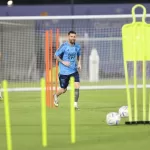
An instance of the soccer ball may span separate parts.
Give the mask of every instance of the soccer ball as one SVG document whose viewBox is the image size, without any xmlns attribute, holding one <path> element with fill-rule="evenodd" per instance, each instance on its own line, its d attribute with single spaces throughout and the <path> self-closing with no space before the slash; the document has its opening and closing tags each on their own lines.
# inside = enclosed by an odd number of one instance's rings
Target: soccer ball
<svg viewBox="0 0 150 150">
<path fill-rule="evenodd" d="M 119 113 L 120 117 L 128 117 L 128 106 L 123 106 L 119 108 Z"/>
<path fill-rule="evenodd" d="M 115 112 L 112 112 L 108 113 L 106 117 L 106 121 L 108 125 L 118 125 L 119 124 L 121 119 L 119 114 Z"/>
</svg>

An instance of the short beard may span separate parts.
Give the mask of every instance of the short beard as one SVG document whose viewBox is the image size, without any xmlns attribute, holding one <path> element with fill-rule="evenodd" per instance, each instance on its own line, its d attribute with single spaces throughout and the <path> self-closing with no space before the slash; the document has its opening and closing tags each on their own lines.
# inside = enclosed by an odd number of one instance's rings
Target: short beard
<svg viewBox="0 0 150 150">
<path fill-rule="evenodd" d="M 70 41 L 69 41 L 72 45 L 75 44 L 75 40 L 74 42 Z"/>
</svg>

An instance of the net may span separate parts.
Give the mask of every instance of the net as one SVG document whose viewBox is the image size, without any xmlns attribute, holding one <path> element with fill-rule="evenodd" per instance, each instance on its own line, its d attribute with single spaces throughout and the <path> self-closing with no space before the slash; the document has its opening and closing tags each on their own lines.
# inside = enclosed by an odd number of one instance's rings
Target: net
<svg viewBox="0 0 150 150">
<path fill-rule="evenodd" d="M 50 46 L 52 47 L 52 53 L 49 55 L 53 55 L 58 46 L 58 41 L 60 46 L 60 44 L 67 40 L 67 34 L 69 30 L 75 30 L 77 33 L 77 42 L 81 45 L 82 55 L 81 89 L 110 89 L 125 88 L 125 80 L 123 63 L 122 44 L 122 40 L 121 29 L 124 24 L 132 22 L 132 18 L 131 15 L 106 15 L 102 16 L 70 16 L 28 17 L 0 17 L 0 51 L 1 55 L 0 66 L 0 79 L 1 81 L 5 79 L 9 81 L 9 91 L 36 91 L 40 90 L 40 79 L 46 76 L 45 59 L 45 32 L 52 30 L 52 41 Z M 133 64 L 129 62 L 128 66 L 129 74 L 129 79 L 133 79 Z M 94 61 L 90 60 L 91 52 L 92 54 L 93 49 L 97 51 L 98 61 L 95 60 L 93 55 Z M 138 68 L 138 73 L 139 79 L 142 75 L 141 63 L 139 61 Z M 147 61 L 147 76 L 149 80 L 150 74 L 150 65 Z M 56 66 L 53 56 L 51 62 L 52 60 L 53 74 Z M 94 71 L 89 71 L 92 69 L 88 66 L 94 66 L 97 62 L 97 66 Z M 147 15 L 147 22 L 150 22 L 150 15 Z M 93 80 L 89 80 L 91 75 L 94 75 Z M 142 15 L 137 15 L 138 19 L 140 19 Z M 59 29 L 59 36 L 57 36 L 57 32 Z M 57 74 L 54 74 L 54 79 Z M 131 88 L 134 85 L 131 83 Z M 139 83 L 139 87 L 141 87 L 140 82 Z"/>
</svg>

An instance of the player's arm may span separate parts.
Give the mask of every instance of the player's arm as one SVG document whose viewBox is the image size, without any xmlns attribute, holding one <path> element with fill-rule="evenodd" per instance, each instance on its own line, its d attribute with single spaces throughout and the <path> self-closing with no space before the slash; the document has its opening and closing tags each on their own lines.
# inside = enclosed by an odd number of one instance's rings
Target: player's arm
<svg viewBox="0 0 150 150">
<path fill-rule="evenodd" d="M 55 52 L 54 58 L 59 62 L 67 66 L 71 65 L 70 64 L 70 62 L 63 61 L 60 57 L 62 55 L 63 55 L 65 49 L 65 45 L 63 44 L 62 44 L 59 49 Z"/>
<path fill-rule="evenodd" d="M 63 61 L 60 57 L 55 55 L 56 56 L 54 56 L 57 61 L 61 63 L 63 63 Z"/>
<path fill-rule="evenodd" d="M 81 69 L 81 48 L 79 48 L 77 55 L 78 66 L 79 72 Z"/>
<path fill-rule="evenodd" d="M 81 55 L 77 57 L 78 63 L 79 64 L 81 65 Z"/>
<path fill-rule="evenodd" d="M 63 55 L 65 47 L 63 43 L 56 52 L 55 51 L 54 57 L 58 62 L 63 63 L 63 60 L 59 57 Z"/>
</svg>

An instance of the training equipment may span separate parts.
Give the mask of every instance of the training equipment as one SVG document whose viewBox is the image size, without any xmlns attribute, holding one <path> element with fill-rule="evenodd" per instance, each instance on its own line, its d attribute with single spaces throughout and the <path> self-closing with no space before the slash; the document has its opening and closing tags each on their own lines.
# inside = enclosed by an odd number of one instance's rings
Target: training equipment
<svg viewBox="0 0 150 150">
<path fill-rule="evenodd" d="M 41 118 L 42 122 L 41 120 L 42 132 L 42 146 L 45 147 L 47 146 L 47 119 L 46 106 L 45 99 L 46 101 L 46 96 L 45 87 L 46 87 L 45 83 L 45 79 L 43 78 L 42 78 L 40 83 L 41 87 Z"/>
<path fill-rule="evenodd" d="M 42 68 L 39 69 L 42 69 L 44 73 L 45 72 L 46 83 L 46 102 L 48 107 L 53 107 L 54 105 L 53 95 L 55 89 L 55 93 L 57 91 L 58 81 L 58 63 L 56 59 L 54 62 L 53 52 L 54 54 L 53 43 L 53 30 L 45 30 L 45 62 L 46 66 L 45 67 L 45 71 Z M 59 35 L 59 31 L 60 30 L 56 29 L 56 41 L 55 46 L 57 50 L 59 46 L 59 39 L 58 41 Z M 41 48 L 40 53 L 43 53 L 44 49 Z M 52 66 L 55 66 L 55 73 L 54 71 L 54 67 Z M 44 62 L 44 57 L 43 60 Z M 54 91 L 53 89 L 54 86 Z M 42 67 L 44 67 L 43 65 Z"/>
<path fill-rule="evenodd" d="M 111 112 L 107 114 L 106 119 L 106 123 L 109 125 L 118 125 L 119 124 L 121 119 L 119 114 L 115 112 Z"/>
<path fill-rule="evenodd" d="M 85 89 L 89 90 L 94 89 L 125 89 L 125 79 L 123 59 L 122 48 L 122 44 L 121 29 L 123 25 L 127 23 L 132 21 L 132 15 L 94 15 L 90 16 L 43 16 L 27 17 L 23 16 L 17 17 L 0 17 L 0 28 L 1 32 L 0 36 L 1 40 L 1 49 L 2 57 L 0 65 L 0 81 L 5 79 L 9 81 L 9 91 L 41 91 L 39 82 L 42 77 L 46 76 L 47 106 L 53 107 L 52 101 L 47 101 L 52 98 L 55 92 L 48 90 L 53 88 L 56 92 L 58 85 L 58 76 L 55 74 L 58 74 L 58 64 L 54 58 L 54 53 L 56 49 L 60 46 L 60 44 L 67 40 L 66 36 L 68 31 L 72 29 L 72 24 L 74 24 L 73 28 L 77 33 L 77 42 L 81 44 L 82 54 L 82 70 L 80 74 L 82 83 L 86 82 L 80 89 Z M 93 49 L 96 49 L 99 56 L 99 67 L 94 70 L 99 78 L 96 78 L 96 81 L 90 82 L 89 62 L 90 62 L 89 56 L 90 56 Z M 128 63 L 129 81 L 133 76 L 133 64 Z M 142 75 L 141 70 L 137 70 L 137 74 L 140 78 Z M 128 88 L 134 88 L 133 83 L 131 82 Z M 148 70 L 147 73 L 148 78 L 150 78 L 150 70 Z M 142 88 L 141 82 L 139 83 L 137 88 Z M 98 60 L 97 62 L 92 61 L 92 66 L 94 66 L 94 63 L 98 64 Z M 150 15 L 147 15 L 147 20 L 150 21 Z M 141 69 L 141 65 L 140 63 L 136 65 Z M 138 20 L 142 15 L 137 15 Z M 147 82 L 146 87 L 150 87 L 150 86 Z M 150 63 L 147 63 L 147 66 L 150 66 Z"/>
<path fill-rule="evenodd" d="M 123 106 L 119 108 L 119 113 L 120 117 L 124 118 L 122 117 L 128 117 L 128 106 Z"/>
<path fill-rule="evenodd" d="M 71 123 L 70 121 L 71 127 L 71 142 L 73 145 L 76 141 L 76 135 L 75 120 L 75 110 L 74 106 L 75 96 L 74 97 L 75 93 L 74 81 L 74 77 L 71 77 L 70 80 L 70 84 L 71 88 L 70 93 L 70 117 Z"/>
<path fill-rule="evenodd" d="M 5 79 L 3 82 L 4 96 L 4 104 L 5 118 L 6 132 L 7 146 L 7 150 L 12 150 L 13 149 L 12 146 L 12 137 L 11 128 L 10 113 L 9 104 L 8 89 L 8 83 Z"/>
<path fill-rule="evenodd" d="M 146 10 L 144 6 L 142 5 L 135 5 L 132 9 L 133 22 L 129 24 L 124 25 L 122 28 L 123 49 L 124 61 L 125 77 L 127 93 L 127 97 L 129 116 L 129 122 L 126 122 L 126 124 L 136 124 L 140 123 L 141 124 L 150 123 L 150 121 L 147 116 L 147 106 L 148 104 L 147 99 L 150 97 L 146 97 L 147 93 L 146 83 L 148 76 L 147 71 L 148 63 L 146 62 L 150 61 L 150 54 L 149 50 L 150 46 L 149 38 L 150 34 L 150 24 L 147 24 L 145 21 L 146 14 Z M 137 69 L 137 65 L 140 61 L 141 62 L 142 82 L 142 92 L 143 96 L 142 101 L 142 115 L 143 115 L 141 120 L 139 120 L 138 107 L 140 103 L 138 104 L 138 94 L 137 90 L 138 76 L 137 71 L 138 73 L 139 69 Z M 134 85 L 134 116 L 133 118 L 132 111 L 132 105 L 130 92 L 129 85 L 129 78 L 128 67 L 129 62 L 133 62 L 133 69 L 134 75 L 133 73 Z M 135 11 L 136 7 L 140 7 L 144 10 L 143 11 L 142 21 L 136 22 Z M 134 122 L 133 120 L 134 117 Z"/>
</svg>

